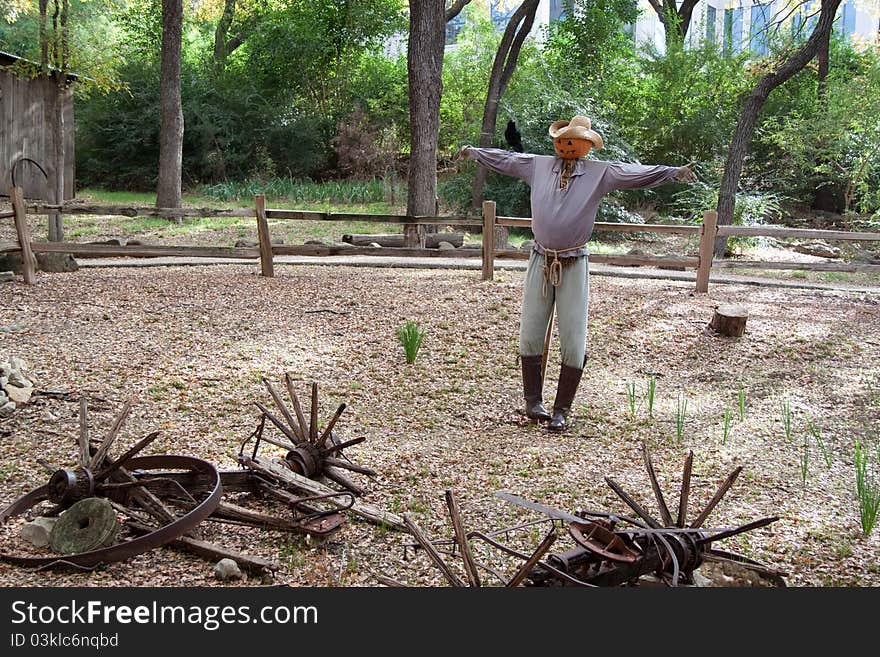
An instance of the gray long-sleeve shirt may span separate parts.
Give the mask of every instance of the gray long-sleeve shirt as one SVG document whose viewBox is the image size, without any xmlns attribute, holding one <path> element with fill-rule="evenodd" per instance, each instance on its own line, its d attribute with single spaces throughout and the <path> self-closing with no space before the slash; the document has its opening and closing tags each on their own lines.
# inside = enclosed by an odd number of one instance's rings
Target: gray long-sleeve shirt
<svg viewBox="0 0 880 657">
<path fill-rule="evenodd" d="M 615 190 L 646 188 L 657 186 L 674 178 L 679 167 L 659 165 L 641 165 L 579 159 L 566 189 L 559 189 L 563 160 L 558 157 L 512 152 L 491 148 L 468 147 L 469 158 L 496 172 L 522 179 L 531 187 L 532 231 L 535 238 L 537 252 L 544 253 L 544 248 L 560 251 L 559 255 L 565 257 L 585 255 L 589 252 L 582 246 L 590 239 L 599 205 L 603 196 Z"/>
</svg>

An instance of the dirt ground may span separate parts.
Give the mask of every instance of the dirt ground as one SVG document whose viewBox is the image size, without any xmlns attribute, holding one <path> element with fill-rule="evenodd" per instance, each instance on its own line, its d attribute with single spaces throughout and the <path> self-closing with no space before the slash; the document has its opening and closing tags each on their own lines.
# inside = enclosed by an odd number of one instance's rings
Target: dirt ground
<svg viewBox="0 0 880 657">
<path fill-rule="evenodd" d="M 70 274 L 38 274 L 37 284 L 0 283 L 0 356 L 23 357 L 39 393 L 0 425 L 0 507 L 48 479 L 37 458 L 58 466 L 72 465 L 76 446 L 79 393 L 92 397 L 92 435 L 103 435 L 127 399 L 135 406 L 118 442 L 126 447 L 153 429 L 163 432 L 151 451 L 196 455 L 228 469 L 236 466 L 232 455 L 256 426 L 259 412 L 253 402 L 271 403 L 260 377 L 278 382 L 289 371 L 303 396 L 312 380 L 320 383 L 322 425 L 342 401 L 350 405 L 336 429 L 344 437 L 366 436 L 367 441 L 346 451 L 353 460 L 380 472 L 375 480 L 354 474 L 367 489 L 366 502 L 413 518 L 433 539 L 453 535 L 442 494 L 455 490 L 467 528 L 485 532 L 538 517 L 498 499 L 492 493 L 503 489 L 563 510 L 628 511 L 602 479 L 609 475 L 652 511 L 655 507 L 640 451 L 646 442 L 671 507 L 677 500 L 684 458 L 694 450 L 691 512 L 703 508 L 725 476 L 739 465 L 744 471 L 706 524 L 722 528 L 777 514 L 779 522 L 718 545 L 786 571 L 789 586 L 880 586 L 880 531 L 864 538 L 855 491 L 854 443 L 868 444 L 876 477 L 880 420 L 880 302 L 877 296 L 715 284 L 708 295 L 693 296 L 692 284 L 596 277 L 591 280 L 589 360 L 577 400 L 574 428 L 559 436 L 525 422 L 519 412 L 521 394 L 516 340 L 523 273 L 509 272 L 485 284 L 476 272 L 277 265 L 275 279 L 263 279 L 252 265 L 131 269 L 85 269 Z M 352 519 L 331 540 L 316 546 L 300 536 L 213 524 L 206 537 L 278 562 L 282 568 L 268 582 L 322 586 L 376 586 L 380 574 L 414 585 L 441 585 L 442 577 L 421 553 L 404 555 L 405 534 Z M 165 547 L 124 562 L 81 573 L 32 572 L 0 562 L 0 583 L 7 585 L 216 585 L 209 562 Z M 705 325 L 719 302 L 744 303 L 751 311 L 745 336 L 737 340 L 707 335 Z M 407 320 L 416 320 L 427 335 L 414 365 L 407 364 L 395 330 Z M 0 528 L 0 551 L 20 553 L 19 519 Z M 545 395 L 552 400 L 559 358 L 553 349 Z M 657 383 L 652 415 L 648 412 L 646 389 L 652 375 Z M 676 425 L 677 409 L 686 398 L 688 407 L 679 440 Z M 534 547 L 544 532 L 536 530 L 519 540 Z M 626 390 L 635 385 L 637 407 L 632 415 Z M 791 408 L 791 435 L 784 430 L 783 406 Z M 737 399 L 741 387 L 746 410 L 741 420 Z M 725 409 L 729 409 L 729 433 L 724 437 Z"/>
</svg>

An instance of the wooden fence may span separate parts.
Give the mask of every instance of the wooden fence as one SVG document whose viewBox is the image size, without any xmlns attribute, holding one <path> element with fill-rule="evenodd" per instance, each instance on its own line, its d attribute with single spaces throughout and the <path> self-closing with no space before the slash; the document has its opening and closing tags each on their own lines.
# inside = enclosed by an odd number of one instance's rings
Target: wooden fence
<svg viewBox="0 0 880 657">
<path fill-rule="evenodd" d="M 0 253 L 20 252 L 24 255 L 24 280 L 31 285 L 34 280 L 34 253 L 67 253 L 82 257 L 169 257 L 259 259 L 262 276 L 274 277 L 274 256 L 288 255 L 311 256 L 355 255 L 380 256 L 482 258 L 482 280 L 492 280 L 496 258 L 513 259 L 528 259 L 530 253 L 495 247 L 495 227 L 531 227 L 531 218 L 496 216 L 496 204 L 490 200 L 483 203 L 482 219 L 463 216 L 423 216 L 356 214 L 273 209 L 265 208 L 265 196 L 256 196 L 254 208 L 223 210 L 211 208 L 189 208 L 177 209 L 112 206 L 89 206 L 73 203 L 25 206 L 20 188 L 12 191 L 13 212 L 0 213 L 0 219 L 14 217 L 19 243 L 0 243 Z M 197 217 L 224 216 L 254 217 L 257 225 L 258 247 L 220 247 L 89 244 L 66 242 L 31 242 L 27 227 L 25 211 L 35 214 L 87 214 L 117 216 Z M 699 236 L 698 256 L 590 255 L 590 262 L 623 265 L 696 270 L 696 292 L 707 292 L 712 267 L 775 269 L 880 273 L 880 265 L 840 263 L 813 263 L 713 260 L 714 241 L 717 236 L 763 236 L 850 241 L 880 241 L 880 233 L 836 231 L 753 226 L 717 226 L 717 214 L 713 211 L 705 211 L 702 225 L 595 223 L 595 231 L 641 232 Z M 270 219 L 301 221 L 361 221 L 394 224 L 482 226 L 482 248 L 459 248 L 452 251 L 423 248 L 387 248 L 316 245 L 272 245 L 269 224 Z"/>
</svg>

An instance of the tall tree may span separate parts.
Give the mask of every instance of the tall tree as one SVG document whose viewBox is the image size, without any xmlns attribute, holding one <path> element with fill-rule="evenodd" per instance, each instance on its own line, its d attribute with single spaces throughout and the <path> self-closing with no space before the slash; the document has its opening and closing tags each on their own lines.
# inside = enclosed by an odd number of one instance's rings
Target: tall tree
<svg viewBox="0 0 880 657">
<path fill-rule="evenodd" d="M 789 57 L 760 78 L 745 102 L 731 140 L 720 188 L 717 208 L 719 225 L 729 225 L 733 222 L 736 193 L 742 171 L 744 159 L 761 109 L 772 91 L 790 79 L 816 57 L 823 43 L 827 42 L 841 0 L 821 0 L 820 12 L 818 20 L 808 40 Z M 727 237 L 718 237 L 715 243 L 715 255 L 720 256 L 727 250 Z"/>
<path fill-rule="evenodd" d="M 442 68 L 445 43 L 445 25 L 467 5 L 469 0 L 456 0 L 447 11 L 444 0 L 410 0 L 409 40 L 407 53 L 410 125 L 410 156 L 408 174 L 407 214 L 413 216 L 434 216 L 437 211 L 437 176 L 436 167 L 440 101 L 442 93 Z M 426 231 L 423 226 L 407 224 L 404 230 L 406 246 L 423 246 Z"/>
<path fill-rule="evenodd" d="M 667 51 L 675 45 L 683 43 L 688 31 L 694 9 L 700 0 L 682 0 L 679 6 L 677 0 L 648 0 L 664 28 Z"/>
<path fill-rule="evenodd" d="M 182 0 L 162 0 L 162 13 L 163 27 L 161 52 L 160 113 L 161 121 L 159 141 L 159 162 L 156 206 L 160 207 L 173 208 L 180 207 L 182 190 L 182 150 L 184 130 L 184 122 L 181 97 L 181 58 L 183 13 Z"/>
<path fill-rule="evenodd" d="M 479 141 L 481 147 L 491 147 L 494 138 L 499 104 L 516 67 L 521 48 L 533 25 L 540 0 L 524 0 L 518 8 L 511 16 L 497 50 L 490 75 Z M 487 175 L 487 168 L 479 166 L 476 173 L 472 196 L 472 210 L 476 212 L 480 208 Z"/>
</svg>

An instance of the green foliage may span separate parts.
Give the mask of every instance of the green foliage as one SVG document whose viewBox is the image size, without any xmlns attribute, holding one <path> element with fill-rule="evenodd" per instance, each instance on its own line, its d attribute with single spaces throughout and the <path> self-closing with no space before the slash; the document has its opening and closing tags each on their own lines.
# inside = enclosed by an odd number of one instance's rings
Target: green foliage
<svg viewBox="0 0 880 657">
<path fill-rule="evenodd" d="M 780 415 L 785 435 L 787 441 L 791 443 L 792 437 L 792 413 L 790 401 L 787 399 L 780 401 Z"/>
<path fill-rule="evenodd" d="M 684 426 L 686 420 L 687 414 L 688 401 L 684 393 L 680 393 L 677 402 L 675 423 L 676 425 L 676 438 L 678 443 L 680 444 L 683 438 Z"/>
<path fill-rule="evenodd" d="M 198 191 L 206 197 L 221 201 L 244 200 L 251 201 L 257 194 L 264 194 L 271 198 L 284 198 L 295 204 L 316 204 L 333 203 L 356 204 L 376 203 L 386 201 L 392 195 L 398 198 L 405 198 L 406 194 L 405 186 L 392 180 L 352 181 L 329 181 L 321 183 L 308 180 L 285 178 L 274 178 L 265 180 L 253 179 L 242 181 L 225 181 L 200 187 Z"/>
<path fill-rule="evenodd" d="M 791 199 L 824 210 L 874 212 L 880 207 L 880 123 L 875 119 L 880 113 L 880 53 L 875 49 L 856 50 L 849 42 L 839 36 L 832 41 L 830 70 L 823 93 L 819 92 L 816 76 L 809 68 L 772 95 L 765 112 L 765 118 L 757 130 L 754 145 L 755 157 L 749 174 L 756 180 L 762 180 L 764 185 L 786 190 Z"/>
<path fill-rule="evenodd" d="M 730 408 L 727 405 L 724 410 L 723 421 L 723 431 L 722 444 L 726 444 L 729 437 L 732 415 L 733 414 Z"/>
<path fill-rule="evenodd" d="M 870 456 L 863 447 L 860 441 L 856 441 L 855 452 L 856 482 L 861 524 L 865 537 L 870 536 L 874 528 L 880 508 L 880 485 L 877 481 L 876 475 L 872 475 L 869 469 Z M 880 462 L 880 452 L 876 461 Z"/>
<path fill-rule="evenodd" d="M 740 383 L 738 390 L 738 403 L 739 417 L 740 421 L 744 421 L 745 415 L 746 404 L 746 400 L 745 391 L 743 385 Z"/>
<path fill-rule="evenodd" d="M 646 397 L 649 416 L 653 417 L 653 409 L 655 400 L 656 388 L 656 377 L 652 374 L 648 380 L 647 387 L 647 397 Z"/>
<path fill-rule="evenodd" d="M 630 417 L 634 419 L 636 415 L 637 403 L 636 384 L 633 382 L 628 382 L 626 388 L 627 394 L 628 408 Z"/>
<path fill-rule="evenodd" d="M 397 332 L 398 338 L 404 350 L 407 363 L 412 364 L 415 362 L 418 352 L 422 344 L 425 335 L 425 331 L 420 331 L 417 323 L 409 319 L 405 325 L 398 327 Z"/>
<path fill-rule="evenodd" d="M 822 454 L 827 467 L 831 468 L 832 462 L 832 457 L 830 452 L 826 446 L 821 433 L 821 429 L 818 425 L 811 421 L 809 421 L 807 427 L 808 434 L 811 435 L 816 442 Z"/>
</svg>

